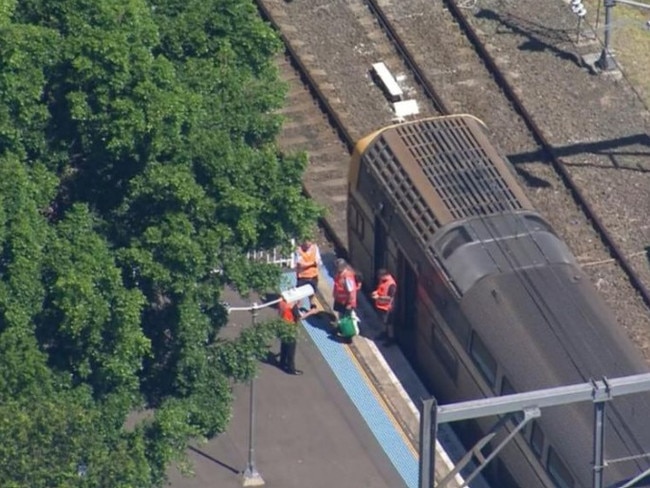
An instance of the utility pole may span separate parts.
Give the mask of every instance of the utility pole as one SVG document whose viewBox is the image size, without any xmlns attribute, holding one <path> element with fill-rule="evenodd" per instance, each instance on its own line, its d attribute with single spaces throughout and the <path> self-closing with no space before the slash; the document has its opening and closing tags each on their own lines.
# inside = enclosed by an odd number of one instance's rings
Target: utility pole
<svg viewBox="0 0 650 488">
<path fill-rule="evenodd" d="M 612 8 L 619 3 L 630 6 L 650 10 L 650 4 L 642 3 L 630 0 L 605 0 L 604 4 L 605 10 L 605 29 L 604 46 L 601 55 L 596 64 L 602 71 L 610 71 L 616 68 L 616 64 L 611 53 L 611 42 L 612 20 Z"/>
<path fill-rule="evenodd" d="M 252 376 L 249 385 L 249 421 L 248 444 L 248 459 L 246 467 L 243 473 L 243 478 L 242 487 L 264 486 L 265 482 L 256 467 L 255 460 L 255 408 L 256 404 L 255 397 L 255 376 Z M 312 296 L 315 292 L 311 285 L 307 284 L 299 287 L 286 290 L 281 293 L 282 298 L 288 302 L 296 302 Z M 235 307 L 225 306 L 228 314 L 234 311 L 251 311 L 251 327 L 255 327 L 258 310 L 277 304 L 282 299 L 277 299 L 272 301 L 260 304 L 255 302 L 250 306 Z"/>
</svg>

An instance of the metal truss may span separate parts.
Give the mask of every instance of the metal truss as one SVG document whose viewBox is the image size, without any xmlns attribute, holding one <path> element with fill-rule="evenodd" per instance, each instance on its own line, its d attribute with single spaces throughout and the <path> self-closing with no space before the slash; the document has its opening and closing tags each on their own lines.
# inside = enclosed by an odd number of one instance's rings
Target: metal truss
<svg viewBox="0 0 650 488">
<path fill-rule="evenodd" d="M 467 486 L 480 472 L 531 419 L 541 416 L 541 408 L 564 405 L 586 401 L 590 401 L 594 403 L 593 488 L 603 488 L 603 470 L 607 463 L 627 461 L 631 458 L 624 458 L 606 461 L 604 457 L 605 403 L 619 396 L 650 391 L 650 374 L 640 374 L 612 379 L 603 378 L 585 383 L 539 390 L 534 391 L 439 406 L 434 398 L 423 400 L 420 422 L 419 488 L 430 488 L 435 483 L 435 450 L 432 446 L 437 437 L 438 425 L 442 423 L 522 412 L 524 416 L 515 427 L 485 459 L 479 452 L 496 434 L 491 432 L 478 442 L 471 451 L 466 454 L 453 471 L 437 484 L 436 488 L 442 488 L 475 457 L 479 460 L 479 466 L 466 478 L 463 486 Z M 650 469 L 641 473 L 619 488 L 629 488 L 649 474 Z M 633 457 L 650 456 L 650 452 Z"/>
</svg>

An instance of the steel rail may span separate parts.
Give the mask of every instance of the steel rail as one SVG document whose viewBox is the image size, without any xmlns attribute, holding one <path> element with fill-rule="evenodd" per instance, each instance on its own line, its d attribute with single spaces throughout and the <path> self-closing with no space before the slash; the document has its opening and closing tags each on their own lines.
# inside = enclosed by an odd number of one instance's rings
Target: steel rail
<svg viewBox="0 0 650 488">
<path fill-rule="evenodd" d="M 574 201 L 583 212 L 600 238 L 627 276 L 634 289 L 639 293 L 647 307 L 650 308 L 650 292 L 634 269 L 622 250 L 588 201 L 583 192 L 571 176 L 562 159 L 555 155 L 552 145 L 522 101 L 499 68 L 497 63 L 457 4 L 455 0 L 445 0 L 445 3 L 505 96 L 512 104 L 515 110 L 519 114 L 537 143 L 548 157 L 552 166 L 573 197 Z M 356 142 L 310 72 L 291 45 L 290 40 L 282 31 L 262 0 L 257 0 L 258 7 L 263 16 L 275 27 L 285 45 L 286 51 L 291 61 L 298 69 L 326 115 L 350 151 Z M 366 4 L 401 57 L 436 108 L 444 114 L 450 113 L 444 102 L 419 66 L 403 40 L 376 0 L 366 0 Z M 347 246 L 324 217 L 321 222 L 326 232 L 334 243 L 339 254 L 347 258 Z M 304 188 L 305 193 L 311 197 L 310 193 Z"/>
<path fill-rule="evenodd" d="M 582 191 L 571 176 L 562 159 L 554 154 L 553 146 L 546 137 L 521 99 L 500 70 L 496 61 L 462 12 L 455 0 L 445 0 L 446 5 L 462 29 L 506 96 L 511 102 L 524 121 L 538 143 L 549 157 L 552 165 L 572 195 L 574 200 L 591 222 L 592 226 L 612 255 L 626 274 L 633 287 L 641 296 L 647 307 L 650 308 L 650 293 L 613 237 L 596 213 Z"/>
</svg>

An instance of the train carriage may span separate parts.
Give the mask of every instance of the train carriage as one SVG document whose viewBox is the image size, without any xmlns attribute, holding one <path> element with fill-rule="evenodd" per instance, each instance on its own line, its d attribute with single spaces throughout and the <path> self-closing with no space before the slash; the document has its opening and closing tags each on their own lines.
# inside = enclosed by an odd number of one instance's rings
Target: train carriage
<svg viewBox="0 0 650 488">
<path fill-rule="evenodd" d="M 387 127 L 359 141 L 353 153 L 349 174 L 348 231 L 350 261 L 366 276 L 374 276 L 379 267 L 391 270 L 399 284 L 395 317 L 397 342 L 442 403 L 446 403 L 585 382 L 591 378 L 614 377 L 648 372 L 648 368 L 566 246 L 528 200 L 507 160 L 491 145 L 481 121 L 467 114 L 426 119 Z M 499 487 L 545 487 L 578 488 L 591 486 L 592 470 L 593 409 L 590 403 L 545 409 L 540 418 L 532 422 L 503 450 L 489 471 Z M 607 408 L 606 459 L 634 458 L 605 468 L 606 486 L 620 486 L 650 466 L 648 459 L 637 455 L 650 451 L 649 395 L 642 394 L 618 398 Z M 465 422 L 460 435 L 475 439 L 493 426 L 495 419 Z M 505 430 L 514 428 L 514 422 L 507 421 Z M 496 443 L 508 432 L 503 432 L 492 441 Z"/>
</svg>

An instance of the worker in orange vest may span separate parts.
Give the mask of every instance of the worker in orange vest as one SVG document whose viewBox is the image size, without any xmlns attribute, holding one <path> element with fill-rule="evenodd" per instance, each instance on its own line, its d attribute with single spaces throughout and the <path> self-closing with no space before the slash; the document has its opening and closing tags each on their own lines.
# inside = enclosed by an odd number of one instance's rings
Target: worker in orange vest
<svg viewBox="0 0 650 488">
<path fill-rule="evenodd" d="M 295 254 L 296 272 L 296 286 L 299 287 L 309 283 L 315 292 L 318 288 L 319 267 L 323 264 L 318 246 L 309 239 L 305 239 L 297 249 Z M 312 309 L 315 308 L 314 295 L 310 296 L 310 304 Z"/>
<path fill-rule="evenodd" d="M 374 301 L 374 306 L 381 318 L 383 326 L 383 331 L 379 338 L 384 338 L 384 346 L 390 346 L 394 344 L 394 333 L 392 323 L 392 314 L 397 287 L 396 281 L 386 269 L 380 268 L 377 273 L 378 279 L 378 284 L 376 288 L 372 293 L 371 296 Z"/>
<path fill-rule="evenodd" d="M 336 259 L 336 266 L 337 272 L 334 278 L 333 289 L 334 311 L 338 313 L 339 322 L 344 315 L 354 315 L 357 305 L 357 295 L 359 287 L 356 279 L 354 270 L 350 266 L 344 259 Z M 335 335 L 339 333 L 338 327 L 336 326 Z M 352 337 L 345 337 L 350 343 Z"/>
<path fill-rule="evenodd" d="M 296 343 L 296 337 L 284 337 L 281 339 L 280 354 L 280 368 L 289 374 L 296 375 L 301 375 L 304 373 L 295 367 Z M 298 320 L 300 319 L 300 312 L 296 303 L 288 303 L 283 297 L 278 304 L 278 308 L 280 316 L 283 320 L 297 327 Z"/>
<path fill-rule="evenodd" d="M 334 310 L 340 314 L 349 313 L 357 308 L 357 294 L 358 286 L 354 271 L 344 259 L 336 259 L 337 272 L 334 278 L 333 290 Z"/>
</svg>

